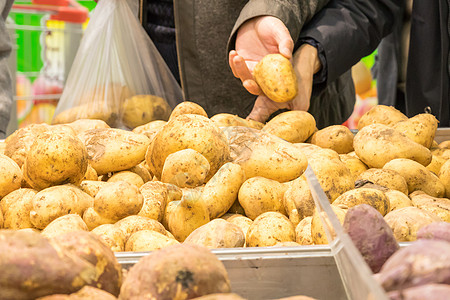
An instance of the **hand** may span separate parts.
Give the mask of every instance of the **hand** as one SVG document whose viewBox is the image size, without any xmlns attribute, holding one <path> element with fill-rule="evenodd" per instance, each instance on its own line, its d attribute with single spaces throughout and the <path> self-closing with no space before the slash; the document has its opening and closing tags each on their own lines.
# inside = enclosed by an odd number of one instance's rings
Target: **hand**
<svg viewBox="0 0 450 300">
<path fill-rule="evenodd" d="M 318 52 L 316 48 L 308 44 L 303 44 L 294 55 L 293 62 L 294 69 L 297 77 L 298 89 L 297 96 L 289 102 L 283 103 L 274 102 L 264 95 L 258 96 L 251 112 L 247 118 L 261 122 L 265 122 L 269 117 L 273 113 L 280 109 L 299 110 L 307 111 L 309 108 L 313 82 L 313 75 L 321 69 L 321 64 L 318 56 Z M 253 86 L 257 86 L 256 82 L 252 79 L 248 78 L 244 84 L 256 91 Z M 237 71 L 244 67 L 238 65 Z"/>
</svg>

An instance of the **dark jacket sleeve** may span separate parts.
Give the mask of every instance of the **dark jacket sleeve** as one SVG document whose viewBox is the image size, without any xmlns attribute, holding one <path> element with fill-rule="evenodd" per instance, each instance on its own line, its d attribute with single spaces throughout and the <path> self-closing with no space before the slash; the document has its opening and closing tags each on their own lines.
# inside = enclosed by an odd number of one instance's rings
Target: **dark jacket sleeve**
<svg viewBox="0 0 450 300">
<path fill-rule="evenodd" d="M 382 39 L 392 31 L 394 22 L 394 17 L 401 5 L 401 1 L 397 0 L 376 0 L 372 1 L 364 0 L 331 0 L 303 29 L 300 35 L 301 39 L 308 38 L 312 38 L 320 43 L 325 52 L 327 68 L 327 82 L 332 82 L 349 69 L 363 57 L 368 55 L 374 51 Z"/>
<path fill-rule="evenodd" d="M 233 29 L 228 44 L 228 52 L 234 48 L 237 31 L 243 23 L 252 18 L 267 15 L 279 18 L 287 27 L 295 44 L 298 38 L 303 25 L 309 21 L 321 8 L 327 4 L 329 0 L 250 0 L 242 9 Z"/>
</svg>

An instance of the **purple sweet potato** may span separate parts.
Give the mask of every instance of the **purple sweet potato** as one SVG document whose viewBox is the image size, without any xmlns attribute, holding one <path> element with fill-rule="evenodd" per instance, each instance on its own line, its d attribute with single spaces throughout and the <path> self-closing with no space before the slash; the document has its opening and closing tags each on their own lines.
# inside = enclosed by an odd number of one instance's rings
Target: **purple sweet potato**
<svg viewBox="0 0 450 300">
<path fill-rule="evenodd" d="M 427 284 L 402 290 L 398 291 L 393 291 L 388 293 L 388 297 L 392 300 L 422 300 L 426 299 L 439 300 L 448 300 L 450 296 L 450 285 L 442 284 Z"/>
<path fill-rule="evenodd" d="M 450 223 L 446 222 L 434 222 L 420 229 L 417 234 L 417 238 L 420 239 L 433 239 L 444 240 L 448 242 L 450 242 Z"/>
<path fill-rule="evenodd" d="M 346 214 L 343 226 L 345 231 L 348 233 L 356 247 L 359 251 L 373 272 L 377 273 L 381 268 L 387 259 L 400 248 L 395 238 L 391 229 L 384 219 L 380 212 L 371 206 L 366 204 L 362 204 L 350 208 Z"/>
<path fill-rule="evenodd" d="M 387 291 L 399 290 L 421 285 L 435 283 L 450 284 L 450 243 L 442 240 L 431 240 L 423 239 L 414 242 L 406 248 L 402 248 L 389 258 L 383 266 L 377 278 L 383 288 Z"/>
</svg>

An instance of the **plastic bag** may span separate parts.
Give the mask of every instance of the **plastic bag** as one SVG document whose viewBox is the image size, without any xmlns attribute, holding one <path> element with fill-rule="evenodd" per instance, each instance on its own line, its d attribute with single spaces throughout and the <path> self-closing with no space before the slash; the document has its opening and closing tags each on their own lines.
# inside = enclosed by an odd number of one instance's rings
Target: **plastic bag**
<svg viewBox="0 0 450 300">
<path fill-rule="evenodd" d="M 102 119 L 112 127 L 125 128 L 133 128 L 147 123 L 153 120 L 167 120 L 171 111 L 183 98 L 181 89 L 165 62 L 128 5 L 126 0 L 101 0 L 97 6 L 85 32 L 75 58 L 60 100 L 55 111 L 54 124 L 70 123 L 78 119 Z"/>
</svg>

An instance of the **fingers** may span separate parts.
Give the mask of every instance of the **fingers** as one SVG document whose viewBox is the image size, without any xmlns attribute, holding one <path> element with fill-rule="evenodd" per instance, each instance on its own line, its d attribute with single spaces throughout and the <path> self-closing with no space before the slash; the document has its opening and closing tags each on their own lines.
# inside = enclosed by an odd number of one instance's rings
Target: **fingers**
<svg viewBox="0 0 450 300">
<path fill-rule="evenodd" d="M 261 122 L 265 122 L 270 116 L 273 113 L 280 109 L 286 108 L 290 108 L 288 103 L 278 103 L 271 100 L 265 96 L 261 95 L 255 100 L 255 103 L 253 108 L 251 112 L 247 117 L 247 119 L 250 119 L 255 120 Z"/>
<path fill-rule="evenodd" d="M 279 42 L 279 52 L 284 56 L 289 59 L 292 57 L 293 47 L 294 49 L 294 44 L 293 40 L 290 37 L 286 38 Z"/>
<path fill-rule="evenodd" d="M 253 76 L 248 67 L 244 59 L 240 56 L 239 56 L 235 50 L 231 50 L 229 54 L 229 63 L 232 70 L 234 76 L 241 79 L 243 83 L 244 88 L 246 88 L 249 93 L 256 95 L 263 94 L 259 86 L 254 80 Z"/>
<path fill-rule="evenodd" d="M 231 50 L 233 51 L 230 51 L 229 56 L 229 65 L 231 69 L 234 76 L 238 78 L 239 78 L 239 77 L 235 69 L 234 63 L 233 62 L 234 58 L 238 55 L 236 51 L 235 50 Z"/>
</svg>

